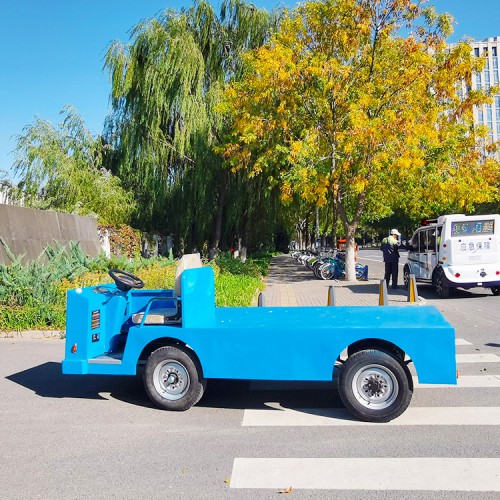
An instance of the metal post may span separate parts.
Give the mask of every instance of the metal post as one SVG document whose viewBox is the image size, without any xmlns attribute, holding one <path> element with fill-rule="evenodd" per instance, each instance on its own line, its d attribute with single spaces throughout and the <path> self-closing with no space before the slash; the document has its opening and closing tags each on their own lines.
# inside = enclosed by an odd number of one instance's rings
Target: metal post
<svg viewBox="0 0 500 500">
<path fill-rule="evenodd" d="M 264 307 L 264 297 L 263 293 L 259 293 L 258 300 L 258 307 Z"/>
<path fill-rule="evenodd" d="M 410 276 L 409 274 L 408 289 L 408 295 L 407 302 L 417 302 L 418 298 L 417 286 L 416 282 L 415 275 L 411 274 Z"/>
<path fill-rule="evenodd" d="M 328 297 L 327 306 L 335 306 L 335 293 L 334 286 L 329 286 L 328 289 Z"/>
<path fill-rule="evenodd" d="M 387 306 L 388 304 L 387 284 L 385 280 L 386 279 L 381 279 L 379 285 L 379 305 L 382 306 Z"/>
</svg>

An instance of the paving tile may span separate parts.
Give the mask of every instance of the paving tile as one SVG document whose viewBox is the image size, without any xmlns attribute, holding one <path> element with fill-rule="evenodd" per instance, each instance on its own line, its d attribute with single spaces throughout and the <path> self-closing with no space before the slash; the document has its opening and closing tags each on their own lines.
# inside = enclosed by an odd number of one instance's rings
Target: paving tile
<svg viewBox="0 0 500 500">
<path fill-rule="evenodd" d="M 266 307 L 273 306 L 327 306 L 329 286 L 334 286 L 335 305 L 344 306 L 379 306 L 379 279 L 370 279 L 366 281 L 347 282 L 342 280 L 321 280 L 316 278 L 311 271 L 303 266 L 289 255 L 280 255 L 272 259 L 266 287 L 264 294 Z M 403 289 L 394 290 L 388 289 L 388 306 L 399 306 L 421 304 L 422 300 L 417 303 L 407 303 L 407 291 Z"/>
</svg>

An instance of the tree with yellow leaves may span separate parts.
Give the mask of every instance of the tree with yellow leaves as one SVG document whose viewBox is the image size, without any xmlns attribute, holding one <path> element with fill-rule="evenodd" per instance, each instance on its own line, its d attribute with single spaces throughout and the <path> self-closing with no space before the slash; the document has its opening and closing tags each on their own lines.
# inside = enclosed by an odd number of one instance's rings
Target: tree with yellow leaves
<svg viewBox="0 0 500 500">
<path fill-rule="evenodd" d="M 473 56 L 470 46 L 465 41 L 449 49 L 443 40 L 452 32 L 450 15 L 437 15 L 434 9 L 417 0 L 318 0 L 303 3 L 284 20 L 279 31 L 268 44 L 247 54 L 245 78 L 227 87 L 225 110 L 233 119 L 233 128 L 224 152 L 232 171 L 244 169 L 252 176 L 265 175 L 271 183 L 279 184 L 284 201 L 296 194 L 321 206 L 333 198 L 347 237 L 346 279 L 355 279 L 354 236 L 362 218 L 371 220 L 388 215 L 396 208 L 404 208 L 408 214 L 424 215 L 458 209 L 466 210 L 497 195 L 499 164 L 491 158 L 486 159 L 477 146 L 486 136 L 486 130 L 473 125 L 473 106 L 491 101 L 492 90 L 470 90 L 472 74 L 482 68 L 484 60 Z M 461 92 L 463 83 L 469 87 L 468 92 Z"/>
</svg>

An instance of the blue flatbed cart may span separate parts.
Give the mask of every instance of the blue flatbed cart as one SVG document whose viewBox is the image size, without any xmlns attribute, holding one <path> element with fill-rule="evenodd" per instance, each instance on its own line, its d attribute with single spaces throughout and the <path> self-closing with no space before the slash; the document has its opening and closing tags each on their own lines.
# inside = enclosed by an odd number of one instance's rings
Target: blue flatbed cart
<svg viewBox="0 0 500 500">
<path fill-rule="evenodd" d="M 180 276 L 180 295 L 173 290 L 144 290 L 141 279 L 122 271 L 110 271 L 115 283 L 68 291 L 66 347 L 62 368 L 64 374 L 136 375 L 139 364 L 145 364 L 143 377 L 146 392 L 155 405 L 163 409 L 181 411 L 188 409 L 202 398 L 207 379 L 232 379 L 290 381 L 330 381 L 338 375 L 338 388 L 343 403 L 352 414 L 365 421 L 386 422 L 402 414 L 410 403 L 414 384 L 407 364 L 413 363 L 420 382 L 430 384 L 456 384 L 455 331 L 435 308 L 428 306 L 410 307 L 256 307 L 220 308 L 215 306 L 214 279 L 212 267 L 185 269 Z M 334 365 L 340 361 L 342 369 L 334 371 Z"/>
</svg>

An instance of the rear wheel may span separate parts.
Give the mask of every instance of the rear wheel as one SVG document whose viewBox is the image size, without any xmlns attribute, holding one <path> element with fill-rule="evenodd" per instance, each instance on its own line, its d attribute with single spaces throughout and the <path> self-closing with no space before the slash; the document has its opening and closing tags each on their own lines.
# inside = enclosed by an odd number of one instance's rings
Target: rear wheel
<svg viewBox="0 0 500 500">
<path fill-rule="evenodd" d="M 436 295 L 440 298 L 447 298 L 450 292 L 450 288 L 447 286 L 445 277 L 443 271 L 439 269 L 436 273 L 434 280 L 434 284 Z"/>
<path fill-rule="evenodd" d="M 494 296 L 499 296 L 500 294 L 500 287 L 491 287 L 491 291 Z"/>
<path fill-rule="evenodd" d="M 150 355 L 146 363 L 143 379 L 146 392 L 154 404 L 160 408 L 175 411 L 185 411 L 198 402 L 204 392 L 204 380 L 201 374 L 201 369 L 198 363 L 187 349 L 180 347 L 168 346 L 159 348 Z"/>
<path fill-rule="evenodd" d="M 404 363 L 384 351 L 374 350 L 363 350 L 355 353 L 346 360 L 339 377 L 339 394 L 347 410 L 356 417 L 364 421 L 373 422 L 387 422 L 401 415 L 407 409 L 412 397 L 412 389 L 410 385 L 410 372 Z"/>
</svg>

